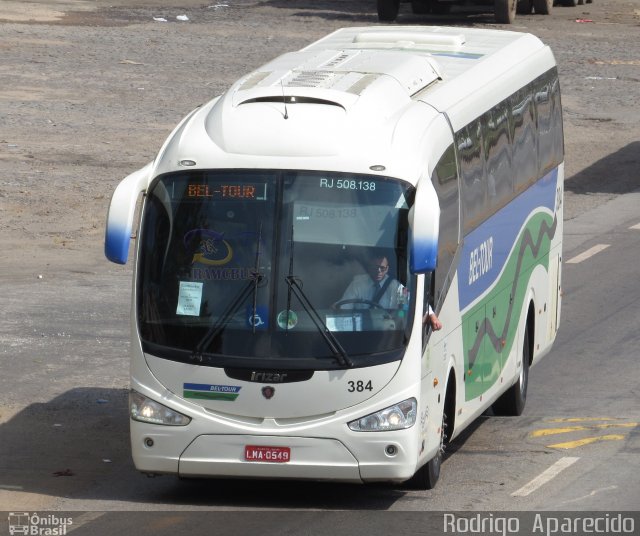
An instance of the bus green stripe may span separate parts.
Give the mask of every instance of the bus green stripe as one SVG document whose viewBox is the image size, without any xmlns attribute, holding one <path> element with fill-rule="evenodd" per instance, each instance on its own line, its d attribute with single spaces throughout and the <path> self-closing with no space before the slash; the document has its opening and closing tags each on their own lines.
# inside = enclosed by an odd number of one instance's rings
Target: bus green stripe
<svg viewBox="0 0 640 536">
<path fill-rule="evenodd" d="M 556 223 L 548 213 L 538 213 L 532 216 L 523 230 L 499 280 L 490 292 L 464 314 L 462 318 L 464 357 L 466 375 L 465 384 L 465 399 L 470 400 L 481 395 L 491 388 L 498 380 L 516 338 L 519 321 L 518 316 L 522 308 L 530 275 L 534 268 L 539 265 L 548 270 L 549 256 L 551 241 L 555 233 Z M 504 306 L 505 302 L 510 304 L 508 310 Z M 496 303 L 496 314 L 492 311 Z"/>
<path fill-rule="evenodd" d="M 238 393 L 219 393 L 215 392 L 203 391 L 183 390 L 183 398 L 194 399 L 213 400 L 217 400 L 234 401 L 238 397 Z"/>
</svg>

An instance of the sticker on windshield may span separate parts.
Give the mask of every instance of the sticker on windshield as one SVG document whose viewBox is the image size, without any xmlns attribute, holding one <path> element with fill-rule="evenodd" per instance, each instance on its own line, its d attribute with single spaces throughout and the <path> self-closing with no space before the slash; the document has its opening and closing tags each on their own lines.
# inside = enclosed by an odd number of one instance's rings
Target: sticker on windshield
<svg viewBox="0 0 640 536">
<path fill-rule="evenodd" d="M 203 282 L 190 282 L 180 281 L 178 301 L 176 312 L 177 315 L 192 316 L 199 316 L 202 298 Z"/>
<path fill-rule="evenodd" d="M 327 315 L 325 318 L 325 324 L 330 331 L 362 331 L 362 315 L 356 314 L 347 316 L 343 315 Z"/>
<path fill-rule="evenodd" d="M 277 319 L 278 326 L 282 329 L 291 329 L 295 327 L 298 322 L 298 318 L 297 314 L 293 311 L 289 310 L 287 315 L 287 310 L 283 310 L 278 314 Z"/>
<path fill-rule="evenodd" d="M 247 306 L 246 311 L 247 327 L 258 330 L 266 330 L 268 327 L 268 310 L 266 306 L 257 305 L 255 309 L 251 306 Z"/>
</svg>

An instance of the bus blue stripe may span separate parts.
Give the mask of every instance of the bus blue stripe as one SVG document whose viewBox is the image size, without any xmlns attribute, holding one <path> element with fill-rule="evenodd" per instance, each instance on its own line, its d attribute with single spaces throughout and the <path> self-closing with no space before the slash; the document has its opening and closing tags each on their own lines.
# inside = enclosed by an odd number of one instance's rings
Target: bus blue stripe
<svg viewBox="0 0 640 536">
<path fill-rule="evenodd" d="M 506 263 L 510 252 L 523 226 L 534 210 L 544 206 L 553 213 L 555 208 L 558 173 L 557 167 L 517 197 L 465 237 L 460 264 L 458 268 L 459 294 L 459 304 L 461 312 L 492 286 Z"/>
</svg>

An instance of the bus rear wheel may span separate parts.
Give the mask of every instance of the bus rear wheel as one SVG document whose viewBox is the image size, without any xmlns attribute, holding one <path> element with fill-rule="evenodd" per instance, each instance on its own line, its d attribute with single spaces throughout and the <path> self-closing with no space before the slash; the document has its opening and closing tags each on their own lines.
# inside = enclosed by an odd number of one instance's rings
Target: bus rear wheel
<svg viewBox="0 0 640 536">
<path fill-rule="evenodd" d="M 497 23 L 504 24 L 511 24 L 515 20 L 516 12 L 517 0 L 495 0 L 495 18 Z"/>
<path fill-rule="evenodd" d="M 400 0 L 377 0 L 377 11 L 379 20 L 385 22 L 390 22 L 394 21 L 397 17 L 399 10 Z"/>
<path fill-rule="evenodd" d="M 494 414 L 501 416 L 520 416 L 524 410 L 526 402 L 531 351 L 529 343 L 529 329 L 526 329 L 524 338 L 522 356 L 522 366 L 518 381 L 503 394 L 492 406 Z"/>
</svg>

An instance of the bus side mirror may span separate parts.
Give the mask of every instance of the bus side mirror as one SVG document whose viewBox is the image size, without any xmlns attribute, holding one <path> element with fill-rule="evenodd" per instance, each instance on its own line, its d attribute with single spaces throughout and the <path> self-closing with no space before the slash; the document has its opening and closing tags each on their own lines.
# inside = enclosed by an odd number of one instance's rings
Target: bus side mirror
<svg viewBox="0 0 640 536">
<path fill-rule="evenodd" d="M 116 188 L 112 197 L 108 211 L 105 235 L 105 255 L 110 261 L 120 264 L 126 264 L 128 256 L 135 210 L 139 194 L 147 188 L 151 163 L 143 168 L 127 176 Z"/>
<path fill-rule="evenodd" d="M 435 270 L 437 262 L 440 210 L 437 195 L 430 180 L 422 180 L 418 185 L 416 192 L 414 204 L 409 213 L 409 220 L 411 232 L 409 246 L 410 244 L 410 273 L 419 274 Z"/>
</svg>

